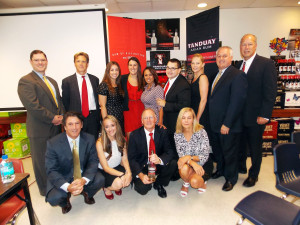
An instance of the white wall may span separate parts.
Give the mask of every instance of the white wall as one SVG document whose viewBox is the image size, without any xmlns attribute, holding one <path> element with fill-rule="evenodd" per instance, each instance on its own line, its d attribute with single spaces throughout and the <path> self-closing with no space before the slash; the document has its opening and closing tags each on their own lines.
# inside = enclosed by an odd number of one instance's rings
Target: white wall
<svg viewBox="0 0 300 225">
<path fill-rule="evenodd" d="M 239 52 L 239 43 L 242 36 L 246 33 L 252 33 L 256 35 L 258 39 L 258 44 L 257 53 L 268 58 L 271 55 L 275 55 L 269 47 L 269 41 L 277 37 L 288 39 L 289 32 L 291 28 L 300 28 L 300 7 L 283 7 L 281 8 L 255 8 L 233 9 L 220 9 L 220 41 L 222 41 L 223 46 L 227 45 L 232 47 L 234 52 L 234 59 L 236 60 L 241 59 Z M 152 19 L 175 18 L 180 18 L 180 50 L 175 50 L 171 51 L 171 56 L 182 60 L 186 60 L 186 18 L 203 11 L 199 10 L 197 11 L 155 12 L 108 14 L 112 16 L 127 17 L 139 19 Z M 147 59 L 151 58 L 149 52 L 147 52 Z M 281 54 L 287 54 L 287 50 Z"/>
</svg>

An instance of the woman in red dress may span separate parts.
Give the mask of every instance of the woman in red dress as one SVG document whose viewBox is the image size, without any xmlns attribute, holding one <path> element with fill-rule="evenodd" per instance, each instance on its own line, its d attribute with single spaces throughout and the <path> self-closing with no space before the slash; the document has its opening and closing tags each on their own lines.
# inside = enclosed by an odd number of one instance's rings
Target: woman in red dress
<svg viewBox="0 0 300 225">
<path fill-rule="evenodd" d="M 141 66 L 139 60 L 135 57 L 131 57 L 128 61 L 129 74 L 121 76 L 121 84 L 124 91 L 124 123 L 125 133 L 128 141 L 129 140 L 129 136 L 132 131 L 142 126 L 141 119 L 141 115 L 144 109 L 144 105 L 141 101 L 141 96 L 143 92 L 143 78 L 141 70 Z"/>
</svg>

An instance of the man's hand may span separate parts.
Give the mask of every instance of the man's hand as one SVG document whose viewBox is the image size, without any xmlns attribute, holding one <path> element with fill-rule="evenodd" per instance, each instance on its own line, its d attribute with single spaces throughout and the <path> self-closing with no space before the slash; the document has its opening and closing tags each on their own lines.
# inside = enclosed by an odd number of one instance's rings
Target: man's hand
<svg viewBox="0 0 300 225">
<path fill-rule="evenodd" d="M 60 125 L 62 122 L 63 116 L 61 115 L 55 115 L 52 121 L 53 124 L 56 125 Z"/>
<path fill-rule="evenodd" d="M 269 120 L 262 117 L 257 117 L 257 122 L 259 125 L 263 125 L 269 122 Z"/>
<path fill-rule="evenodd" d="M 144 184 L 151 184 L 152 182 L 146 174 L 141 173 L 138 175 L 141 180 Z"/>
<path fill-rule="evenodd" d="M 227 127 L 223 124 L 220 131 L 222 135 L 223 134 L 224 135 L 229 134 L 229 132 L 230 128 Z"/>
<path fill-rule="evenodd" d="M 75 196 L 80 194 L 83 190 L 84 185 L 86 182 L 86 180 L 82 178 L 81 179 L 77 179 L 72 182 L 68 187 L 67 189 L 71 194 Z"/>
<path fill-rule="evenodd" d="M 155 154 L 152 154 L 149 159 L 149 161 L 155 164 L 160 164 L 161 162 L 160 158 Z"/>
<path fill-rule="evenodd" d="M 160 107 L 165 107 L 166 103 L 167 102 L 163 99 L 157 98 L 156 101 L 157 105 L 162 106 Z"/>
</svg>

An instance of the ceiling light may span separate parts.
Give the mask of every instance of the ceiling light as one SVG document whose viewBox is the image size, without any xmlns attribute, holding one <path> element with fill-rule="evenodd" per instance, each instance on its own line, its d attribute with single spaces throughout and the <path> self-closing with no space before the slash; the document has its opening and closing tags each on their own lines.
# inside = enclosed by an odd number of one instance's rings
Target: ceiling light
<svg viewBox="0 0 300 225">
<path fill-rule="evenodd" d="M 105 8 L 105 11 L 108 12 L 110 10 L 107 8 Z"/>
<path fill-rule="evenodd" d="M 207 6 L 207 3 L 199 3 L 198 6 L 199 8 L 203 8 Z"/>
<path fill-rule="evenodd" d="M 298 1 L 298 4 L 300 4 L 300 1 Z"/>
</svg>

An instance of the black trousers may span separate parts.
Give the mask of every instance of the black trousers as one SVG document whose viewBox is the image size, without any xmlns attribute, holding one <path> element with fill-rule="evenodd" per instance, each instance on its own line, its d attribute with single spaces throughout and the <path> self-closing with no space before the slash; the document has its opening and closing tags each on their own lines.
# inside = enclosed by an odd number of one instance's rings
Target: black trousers
<svg viewBox="0 0 300 225">
<path fill-rule="evenodd" d="M 100 111 L 94 110 L 92 110 L 86 118 L 84 118 L 82 131 L 86 132 L 94 136 L 95 137 L 95 141 L 97 140 L 99 136 L 100 126 Z"/>
<path fill-rule="evenodd" d="M 223 135 L 219 133 L 212 132 L 211 135 L 211 141 L 213 153 L 215 157 L 217 164 L 217 170 L 225 177 L 226 181 L 230 181 L 233 185 L 237 183 L 238 177 L 238 153 L 240 137 L 240 133 L 230 133 L 226 135 Z"/>
<path fill-rule="evenodd" d="M 158 175 L 156 179 L 155 183 L 165 186 L 168 186 L 171 177 L 177 168 L 177 161 L 173 159 L 166 165 L 156 165 L 157 170 L 156 171 L 156 172 Z M 142 182 L 140 178 L 136 178 L 136 176 L 133 180 L 134 186 L 134 188 L 139 194 L 144 195 L 148 193 L 151 189 L 152 188 L 152 184 L 145 184 Z M 145 166 L 142 172 L 142 173 L 147 174 L 148 172 L 148 168 L 146 167 Z"/>
<path fill-rule="evenodd" d="M 252 126 L 243 128 L 243 132 L 241 136 L 240 146 L 239 151 L 239 168 L 243 169 L 247 169 L 246 165 L 247 155 L 247 150 L 249 149 L 252 165 L 249 170 L 249 172 L 248 176 L 253 178 L 257 178 L 260 171 L 261 164 L 262 160 L 262 144 L 263 140 L 262 137 L 265 127 L 265 125 L 257 125 L 259 124 Z"/>
<path fill-rule="evenodd" d="M 55 186 L 53 189 L 49 191 L 46 197 L 46 202 L 49 202 L 52 206 L 56 206 L 58 205 L 61 207 L 65 207 L 67 203 L 67 201 L 68 193 L 63 190 L 59 188 L 55 188 Z M 95 177 L 94 180 L 89 182 L 87 186 L 86 184 L 83 191 L 87 193 L 89 197 L 93 197 L 104 185 L 105 181 L 104 176 L 99 172 L 97 172 Z"/>
</svg>

